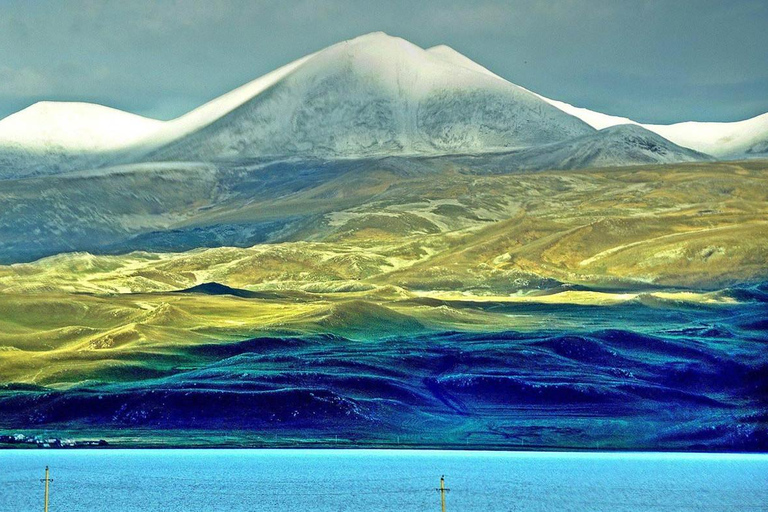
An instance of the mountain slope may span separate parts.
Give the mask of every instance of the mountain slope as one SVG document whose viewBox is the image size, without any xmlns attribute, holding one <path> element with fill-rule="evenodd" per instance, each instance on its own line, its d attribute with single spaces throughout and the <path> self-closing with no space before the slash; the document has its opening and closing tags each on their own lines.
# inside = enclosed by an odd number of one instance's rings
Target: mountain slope
<svg viewBox="0 0 768 512">
<path fill-rule="evenodd" d="M 684 122 L 668 125 L 642 124 L 625 117 L 609 115 L 576 106 L 533 93 L 538 97 L 566 113 L 578 118 L 598 130 L 621 125 L 635 125 L 640 126 L 665 138 L 679 146 L 710 155 L 723 158 L 747 156 L 759 156 L 768 154 L 768 113 L 747 120 L 735 122 Z M 430 53 L 456 65 L 477 71 L 499 80 L 507 81 L 446 45 L 441 45 L 428 49 Z"/>
<path fill-rule="evenodd" d="M 148 164 L 40 178 L 4 181 L 0 190 L 0 263 L 15 263 L 71 251 L 88 251 L 101 254 L 123 254 L 131 251 L 178 252 L 208 247 L 250 247 L 263 243 L 328 241 L 343 244 L 361 244 L 365 251 L 350 258 L 339 257 L 332 266 L 342 279 L 360 279 L 387 268 L 398 269 L 407 261 L 445 250 L 449 260 L 424 271 L 454 290 L 457 282 L 475 282 L 477 276 L 454 276 L 456 252 L 446 245 L 497 222 L 500 245 L 466 261 L 490 263 L 514 247 L 583 225 L 582 234 L 595 233 L 594 240 L 585 246 L 574 232 L 574 272 L 584 269 L 577 264 L 613 247 L 670 234 L 701 230 L 709 241 L 699 246 L 643 255 L 634 262 L 674 262 L 669 268 L 686 272 L 700 259 L 705 272 L 735 272 L 765 271 L 765 223 L 766 207 L 766 162 L 760 161 L 733 163 L 702 163 L 624 168 L 513 173 L 517 160 L 506 155 L 460 157 L 371 159 L 367 161 L 270 163 L 232 166 L 189 164 Z M 265 259 L 237 263 L 245 274 L 267 272 L 270 282 L 334 279 L 317 266 L 331 256 L 320 252 L 306 257 L 281 253 Z M 617 239 L 613 245 L 604 245 L 611 238 L 594 230 L 593 221 L 623 214 L 644 231 L 654 224 L 661 227 L 630 240 Z M 394 253 L 391 262 L 379 259 L 371 245 L 407 244 L 409 240 L 425 240 L 423 249 L 417 245 Z M 236 288 L 255 281 L 249 278 L 237 283 L 210 274 L 200 282 L 216 281 Z M 520 277 L 494 273 L 494 264 L 487 268 L 490 279 L 508 285 Z M 711 227 L 743 225 L 738 235 Z M 732 252 L 749 245 L 743 260 Z M 218 263 L 202 261 L 195 272 Z M 167 280 L 161 276 L 136 276 L 140 279 Z M 559 228 L 551 225 L 554 218 L 564 219 Z M 615 226 L 621 236 L 626 232 L 619 221 Z M 597 244 L 594 252 L 583 250 Z M 554 267 L 563 263 L 558 255 Z"/>
<path fill-rule="evenodd" d="M 518 159 L 516 168 L 557 169 L 582 168 L 592 166 L 632 165 L 651 163 L 675 163 L 711 159 L 705 154 L 733 154 L 735 144 L 756 151 L 768 151 L 768 143 L 749 145 L 750 137 L 759 140 L 754 134 L 768 133 L 768 126 L 763 130 L 756 129 L 760 126 L 752 120 L 736 123 L 683 123 L 669 126 L 655 125 L 642 125 L 627 118 L 612 116 L 577 107 L 533 93 L 538 97 L 559 109 L 582 120 L 600 132 L 560 143 L 556 145 L 530 149 L 516 154 Z M 507 81 L 446 45 L 439 45 L 426 50 L 455 65 L 467 68 L 504 82 Z M 604 130 L 621 125 L 635 125 L 639 129 Z M 709 125 L 704 129 L 689 130 L 690 125 Z M 702 132 L 706 132 L 712 140 L 701 140 Z M 762 122 L 768 125 L 768 113 L 765 118 Z M 725 133 L 732 133 L 732 137 L 726 137 Z"/>
<path fill-rule="evenodd" d="M 619 125 L 603 129 L 593 134 L 554 144 L 526 150 L 512 154 L 506 160 L 509 168 L 528 169 L 572 169 L 649 164 L 665 164 L 714 160 L 709 156 L 677 145 L 651 131 L 636 125 Z"/>
<path fill-rule="evenodd" d="M 257 93 L 232 110 L 227 110 L 234 102 L 221 108 L 220 117 L 206 124 L 213 116 L 195 111 L 169 124 L 168 130 L 175 130 L 176 123 L 187 123 L 187 135 L 152 151 L 148 157 L 158 160 L 187 159 L 209 160 L 224 158 L 298 155 L 337 158 L 416 153 L 429 154 L 500 151 L 556 142 L 594 132 L 587 124 L 555 108 L 523 89 L 467 66 L 459 66 L 432 52 L 426 51 L 401 39 L 375 33 L 334 45 L 289 66 L 263 88 L 249 84 L 231 94 L 240 100 L 248 97 L 250 88 Z M 196 130 L 191 128 L 190 118 L 204 119 Z M 220 105 L 212 103 L 204 107 L 212 115 Z"/>
<path fill-rule="evenodd" d="M 195 109 L 179 117 L 168 122 L 149 139 L 142 142 L 134 151 L 141 154 L 173 142 L 197 131 L 215 122 L 221 117 L 236 109 L 270 88 L 315 55 L 311 54 L 281 67 L 238 88 L 214 99 Z"/>
</svg>

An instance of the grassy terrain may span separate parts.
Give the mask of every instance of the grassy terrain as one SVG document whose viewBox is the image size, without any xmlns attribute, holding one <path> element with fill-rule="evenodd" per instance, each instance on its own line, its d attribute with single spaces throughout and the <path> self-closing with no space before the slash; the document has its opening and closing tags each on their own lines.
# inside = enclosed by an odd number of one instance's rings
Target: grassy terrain
<svg viewBox="0 0 768 512">
<path fill-rule="evenodd" d="M 59 290 L 71 292 L 108 293 L 169 291 L 211 281 L 248 289 L 301 289 L 331 291 L 337 287 L 394 285 L 410 289 L 437 289 L 507 293 L 552 285 L 552 280 L 591 286 L 637 288 L 647 284 L 676 287 L 713 288 L 765 278 L 768 258 L 768 163 L 761 161 L 501 175 L 476 175 L 455 163 L 411 175 L 374 162 L 299 188 L 278 185 L 267 171 L 250 173 L 247 190 L 222 192 L 214 199 L 173 206 L 186 221 L 169 224 L 175 231 L 225 225 L 264 225 L 277 219 L 296 218 L 272 243 L 243 248 L 223 247 L 175 253 L 171 251 L 139 252 L 112 257 L 65 253 L 29 264 L 0 266 L 0 290 L 26 292 Z M 105 211 L 92 224 L 105 217 L 127 224 L 126 213 L 115 210 L 111 200 L 153 225 L 168 219 L 165 188 L 176 190 L 177 181 L 167 184 L 141 182 L 159 213 L 153 215 L 141 201 L 126 206 L 121 195 L 89 207 L 87 197 L 74 197 L 80 208 L 90 207 Z M 39 194 L 39 188 L 27 183 L 7 184 L 5 195 Z M 82 188 L 81 179 L 69 178 L 58 193 L 66 196 L 68 187 Z M 69 223 L 54 226 L 65 239 Z M 113 186 L 102 184 L 105 196 L 114 193 Z M 135 170 L 126 185 L 136 185 Z M 119 189 L 123 175 L 117 175 L 114 187 Z M 254 190 L 260 182 L 270 192 Z M 147 238 L 147 247 L 160 242 Z M 205 245 L 216 240 L 196 241 Z"/>
<path fill-rule="evenodd" d="M 243 298 L 230 295 L 211 295 L 195 293 L 137 293 L 106 296 L 62 293 L 0 295 L 0 344 L 0 371 L 3 381 L 57 387 L 66 387 L 91 380 L 112 381 L 134 380 L 175 371 L 176 367 L 201 363 L 188 353 L 207 344 L 269 336 L 305 336 L 331 334 L 362 341 L 456 330 L 469 332 L 534 331 L 543 327 L 565 331 L 578 329 L 582 319 L 568 314 L 568 307 L 609 307 L 653 301 L 674 307 L 680 304 L 705 305 L 716 308 L 734 307 L 734 298 L 722 293 L 626 293 L 568 292 L 527 296 L 476 296 L 452 293 L 411 293 L 377 289 L 372 291 L 317 294 L 287 292 L 264 298 Z"/>
<path fill-rule="evenodd" d="M 229 221 L 263 221 L 265 215 L 284 215 L 292 209 L 303 214 L 334 209 L 305 228 L 305 240 L 252 246 L 197 249 L 182 253 L 136 252 L 122 255 L 62 254 L 27 264 L 0 266 L 0 381 L 68 385 L 97 376 L 103 371 L 128 377 L 139 365 L 154 366 L 159 353 L 171 359 L 178 347 L 266 335 L 330 333 L 358 339 L 447 330 L 531 330 L 542 324 L 540 316 L 511 316 L 473 307 L 476 301 L 609 305 L 637 299 L 640 292 L 658 300 L 727 301 L 728 297 L 704 292 L 737 283 L 759 282 L 768 276 L 768 163 L 758 161 L 504 175 L 473 175 L 468 168 L 452 167 L 433 173 L 398 176 L 375 167 L 349 184 L 341 178 L 286 194 L 277 200 L 224 204 L 205 212 L 206 218 L 227 216 Z M 248 298 L 222 294 L 210 295 L 173 293 L 208 281 L 259 293 Z M 581 286 L 606 293 L 569 291 L 567 286 Z M 556 317 L 554 323 L 568 329 L 568 322 Z M 146 354 L 151 364 L 141 363 L 138 354 Z M 663 289 L 672 289 L 679 295 L 663 296 Z"/>
<path fill-rule="evenodd" d="M 268 334 L 332 333 L 359 339 L 425 331 L 531 329 L 542 319 L 511 317 L 454 305 L 476 300 L 509 300 L 509 294 L 523 295 L 513 300 L 598 304 L 635 299 L 638 292 L 658 292 L 663 288 L 703 290 L 765 280 L 768 269 L 768 169 L 764 161 L 484 176 L 469 174 L 468 169 L 452 168 L 437 174 L 402 176 L 375 170 L 354 181 L 354 192 L 341 178 L 265 202 L 206 210 L 206 218 L 228 216 L 230 221 L 264 221 L 259 215 L 281 215 L 292 209 L 317 212 L 333 205 L 334 211 L 314 220 L 305 240 L 234 248 L 197 249 L 182 253 L 136 252 L 123 255 L 62 254 L 31 263 L 0 267 L 0 335 L 2 380 L 40 383 L 77 382 L 77 375 L 92 376 L 103 365 L 119 365 L 115 352 L 171 350 L 176 346 Z M 222 295 L 183 295 L 170 293 L 210 281 L 263 294 L 251 299 Z M 634 294 L 562 293 L 564 284 Z M 74 369 L 61 371 L 53 361 L 67 362 L 70 354 L 76 354 Z M 692 295 L 685 300 L 725 300 L 716 296 Z"/>
<path fill-rule="evenodd" d="M 279 182 L 279 175 L 250 175 L 244 191 L 223 185 L 208 166 L 193 170 L 207 179 L 190 185 L 176 169 L 146 194 L 185 183 L 172 200 L 173 216 L 156 196 L 134 195 L 125 212 L 109 219 L 127 228 L 136 222 L 186 233 L 209 226 L 282 223 L 269 242 L 245 247 L 211 247 L 172 252 L 158 250 L 166 238 L 146 240 L 152 250 L 118 254 L 64 253 L 31 262 L 0 266 L 0 402 L 12 425 L 47 423 L 78 429 L 85 424 L 188 428 L 184 397 L 206 390 L 200 400 L 200 428 L 218 429 L 226 421 L 248 433 L 256 430 L 300 438 L 311 424 L 311 439 L 327 439 L 347 431 L 346 441 L 389 445 L 395 432 L 404 444 L 582 446 L 604 441 L 615 447 L 651 447 L 662 441 L 671 448 L 691 446 L 703 423 L 718 431 L 701 446 L 756 446 L 764 441 L 764 383 L 754 376 L 764 365 L 764 290 L 754 287 L 768 279 L 768 162 L 760 161 L 496 175 L 475 173 L 471 165 L 461 160 L 425 166 L 429 172 L 407 172 L 402 163 L 372 162 L 301 186 Z M 36 193 L 34 180 L 19 180 L 4 190 L 5 197 Z M 101 417 L 91 400 L 96 392 L 111 397 L 109 418 Z M 274 420 L 246 420 L 235 411 L 258 411 Z M 660 419 L 658 404 L 677 404 L 676 413 Z M 592 436 L 591 410 L 607 426 Z M 131 181 L 151 179 L 135 170 L 125 173 Z M 745 424 L 747 438 L 729 429 L 730 424 Z M 635 347 L 616 340 L 613 331 L 623 340 L 644 337 Z M 49 194 L 69 201 L 65 187 Z M 643 434 L 643 444 L 631 440 L 632 429 Z M 122 177 L 107 195 L 121 192 Z M 165 393 L 158 403 L 149 390 Z M 522 407 L 537 403 L 539 414 Z M 419 437 L 422 429 L 438 437 Z M 163 407 L 178 416 L 162 416 Z"/>
</svg>

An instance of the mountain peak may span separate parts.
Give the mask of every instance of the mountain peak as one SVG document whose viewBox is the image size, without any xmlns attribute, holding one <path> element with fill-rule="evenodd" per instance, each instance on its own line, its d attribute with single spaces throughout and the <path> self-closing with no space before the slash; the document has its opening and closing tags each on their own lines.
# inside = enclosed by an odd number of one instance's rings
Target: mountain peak
<svg viewBox="0 0 768 512">
<path fill-rule="evenodd" d="M 3 121 L 16 116 L 20 117 L 33 116 L 52 116 L 81 115 L 85 114 L 96 115 L 110 115 L 143 119 L 149 122 L 161 123 L 162 122 L 110 107 L 94 103 L 71 101 L 55 101 L 45 100 L 36 102 L 29 106 L 13 114 L 2 120 Z"/>
<path fill-rule="evenodd" d="M 383 32 L 373 32 L 330 46 L 316 53 L 311 60 L 323 62 L 325 66 L 332 63 L 339 64 L 352 64 L 368 68 L 379 67 L 383 73 L 387 69 L 396 66 L 402 67 L 406 62 L 419 67 L 423 61 L 430 58 L 426 51 L 420 47 L 402 38 L 389 35 Z"/>
<path fill-rule="evenodd" d="M 327 53 L 334 53 L 340 51 L 347 51 L 365 53 L 378 52 L 380 57 L 393 57 L 402 53 L 420 53 L 425 51 L 416 45 L 400 37 L 390 35 L 380 31 L 378 32 L 372 32 L 339 42 L 319 51 L 314 55 L 321 55 Z"/>
<path fill-rule="evenodd" d="M 375 32 L 366 33 L 341 42 L 344 43 L 358 43 L 373 44 L 399 41 L 403 41 L 407 42 L 406 40 L 399 37 L 390 35 L 382 31 L 373 31 Z"/>
</svg>

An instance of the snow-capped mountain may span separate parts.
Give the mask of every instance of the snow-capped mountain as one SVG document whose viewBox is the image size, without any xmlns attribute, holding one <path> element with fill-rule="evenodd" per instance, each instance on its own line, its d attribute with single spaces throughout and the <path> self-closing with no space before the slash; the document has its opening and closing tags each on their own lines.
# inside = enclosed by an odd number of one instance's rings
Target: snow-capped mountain
<svg viewBox="0 0 768 512">
<path fill-rule="evenodd" d="M 0 177 L 17 177 L 144 161 L 210 161 L 253 157 L 266 158 L 306 157 L 327 159 L 354 158 L 388 155 L 425 155 L 505 153 L 540 157 L 549 162 L 610 161 L 610 165 L 683 161 L 706 158 L 702 153 L 725 159 L 768 154 L 768 114 L 735 123 L 682 123 L 671 125 L 642 125 L 630 119 L 603 114 L 544 97 L 511 83 L 443 44 L 426 50 L 401 39 L 378 32 L 336 44 L 280 68 L 167 123 L 92 104 L 41 102 L 0 121 Z M 643 144 L 627 143 L 626 136 L 649 138 L 646 132 L 634 130 L 596 131 L 619 125 L 638 125 L 668 140 L 655 139 L 648 147 L 664 148 L 659 152 L 643 149 Z"/>
<path fill-rule="evenodd" d="M 426 51 L 402 39 L 375 33 L 337 44 L 278 70 L 273 75 L 242 87 L 168 124 L 167 129 L 174 141 L 151 151 L 152 159 L 209 159 L 248 156 L 272 156 L 305 155 L 332 158 L 364 157 L 377 155 L 504 151 L 561 141 L 594 132 L 586 123 L 551 106 L 525 89 L 467 66 L 458 65 L 437 52 Z"/>
<path fill-rule="evenodd" d="M 115 109 L 94 104 L 73 102 L 52 102 L 44 101 L 37 103 L 2 120 L 0 124 L 0 139 L 5 144 L 15 143 L 30 149 L 38 149 L 42 151 L 55 147 L 70 151 L 97 152 L 118 149 L 144 139 L 162 126 L 163 122 L 143 117 Z"/>
<path fill-rule="evenodd" d="M 658 134 L 678 145 L 720 158 L 736 158 L 754 156 L 768 156 L 768 113 L 746 120 L 734 122 L 697 122 L 693 121 L 677 123 L 669 125 L 642 124 L 625 117 L 614 116 L 571 105 L 567 103 L 539 96 L 549 103 L 565 112 L 581 119 L 598 130 L 609 127 L 630 124 L 640 126 Z"/>
<path fill-rule="evenodd" d="M 0 165 L 6 168 L 15 169 L 18 174 L 28 174 L 53 168 L 75 169 L 85 164 L 109 157 L 115 152 L 150 137 L 163 126 L 163 122 L 95 104 L 72 102 L 44 102 L 39 102 L 0 121 Z"/>
</svg>

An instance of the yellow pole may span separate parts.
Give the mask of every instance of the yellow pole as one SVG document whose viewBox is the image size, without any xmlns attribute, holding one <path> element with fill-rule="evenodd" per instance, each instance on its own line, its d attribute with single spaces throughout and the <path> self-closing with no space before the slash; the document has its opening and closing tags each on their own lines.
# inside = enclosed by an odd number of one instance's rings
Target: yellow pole
<svg viewBox="0 0 768 512">
<path fill-rule="evenodd" d="M 440 480 L 440 484 L 441 504 L 441 508 L 442 512 L 446 512 L 446 501 L 445 496 L 446 492 L 444 475 L 442 475 Z M 47 512 L 47 508 L 46 511 Z"/>
<path fill-rule="evenodd" d="M 44 481 L 45 485 L 44 504 L 44 512 L 48 512 L 49 502 L 49 484 L 50 480 L 49 475 L 49 468 L 50 467 L 46 466 L 45 471 L 45 477 Z"/>
</svg>

